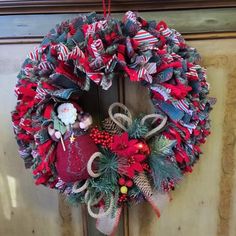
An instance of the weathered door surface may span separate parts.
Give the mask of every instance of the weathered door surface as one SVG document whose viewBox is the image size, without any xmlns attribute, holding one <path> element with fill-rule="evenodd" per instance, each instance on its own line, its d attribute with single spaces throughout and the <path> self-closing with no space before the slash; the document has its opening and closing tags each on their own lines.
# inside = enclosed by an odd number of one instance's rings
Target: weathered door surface
<svg viewBox="0 0 236 236">
<path fill-rule="evenodd" d="M 231 9 L 178 11 L 151 13 L 142 13 L 146 17 L 159 20 L 163 18 L 172 26 L 185 34 L 189 44 L 197 48 L 203 59 L 202 63 L 208 70 L 208 80 L 211 85 L 211 96 L 217 97 L 218 101 L 211 114 L 212 122 L 212 134 L 204 145 L 201 160 L 195 167 L 193 173 L 186 178 L 180 186 L 173 194 L 173 200 L 166 208 L 161 218 L 157 219 L 149 205 L 136 206 L 124 212 L 117 235 L 134 236 L 236 236 L 236 230 L 236 125 L 236 45 L 236 17 L 235 19 L 236 9 Z M 0 16 L 0 138 L 0 236 L 27 236 L 31 235 L 48 236 L 94 236 L 101 235 L 96 231 L 94 221 L 88 216 L 84 207 L 70 207 L 58 193 L 40 186 L 36 187 L 33 182 L 30 171 L 24 170 L 23 161 L 18 157 L 17 148 L 12 129 L 10 114 L 16 102 L 13 91 L 17 73 L 28 52 L 41 40 L 40 36 L 44 34 L 58 22 L 74 15 L 59 15 Z M 95 104 L 96 109 L 92 112 L 98 114 L 97 119 L 102 117 L 110 103 L 117 101 L 124 102 L 134 113 L 141 112 L 149 112 L 151 109 L 145 89 L 134 83 L 126 81 L 117 81 L 108 93 L 94 88 L 83 101 L 90 107 Z M 218 31 L 233 31 L 226 33 Z M 196 25 L 196 19 L 200 21 Z M 25 38 L 14 38 L 18 36 Z"/>
</svg>

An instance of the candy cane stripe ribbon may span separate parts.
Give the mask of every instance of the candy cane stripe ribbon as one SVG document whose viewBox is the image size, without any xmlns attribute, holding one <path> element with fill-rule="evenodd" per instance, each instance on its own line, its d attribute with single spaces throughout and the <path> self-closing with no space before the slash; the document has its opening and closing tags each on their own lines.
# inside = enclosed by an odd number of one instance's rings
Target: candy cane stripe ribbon
<svg viewBox="0 0 236 236">
<path fill-rule="evenodd" d="M 134 38 L 139 44 L 144 43 L 151 45 L 152 45 L 156 44 L 159 40 L 154 36 L 152 35 L 148 32 L 144 30 L 139 30 L 137 34 L 134 37 Z"/>
</svg>

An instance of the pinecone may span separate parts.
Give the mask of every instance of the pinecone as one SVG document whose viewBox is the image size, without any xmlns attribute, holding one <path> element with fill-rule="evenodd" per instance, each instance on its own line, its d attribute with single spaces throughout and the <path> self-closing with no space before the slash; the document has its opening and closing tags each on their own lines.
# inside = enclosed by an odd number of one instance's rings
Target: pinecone
<svg viewBox="0 0 236 236">
<path fill-rule="evenodd" d="M 102 126 L 104 130 L 111 134 L 120 134 L 122 133 L 122 129 L 116 125 L 117 124 L 110 119 L 111 118 L 106 118 L 106 119 L 102 121 Z"/>
<path fill-rule="evenodd" d="M 143 193 L 145 196 L 146 197 L 151 197 L 153 192 L 152 189 L 152 188 L 146 175 L 144 172 L 142 172 L 135 176 L 133 180 L 134 182 Z"/>
</svg>

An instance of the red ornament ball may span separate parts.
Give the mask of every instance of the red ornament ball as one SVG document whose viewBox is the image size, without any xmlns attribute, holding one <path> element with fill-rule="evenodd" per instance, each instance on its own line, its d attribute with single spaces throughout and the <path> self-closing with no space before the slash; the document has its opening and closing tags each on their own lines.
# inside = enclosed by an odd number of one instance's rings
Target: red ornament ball
<svg viewBox="0 0 236 236">
<path fill-rule="evenodd" d="M 136 146 L 138 149 L 140 154 L 142 154 L 148 156 L 150 153 L 150 149 L 146 142 L 144 141 L 139 141 L 136 145 Z"/>
</svg>

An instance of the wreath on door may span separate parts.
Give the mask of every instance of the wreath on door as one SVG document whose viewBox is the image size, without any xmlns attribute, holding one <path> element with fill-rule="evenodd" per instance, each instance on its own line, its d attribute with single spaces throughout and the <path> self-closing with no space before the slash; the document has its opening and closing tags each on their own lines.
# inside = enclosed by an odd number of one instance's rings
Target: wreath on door
<svg viewBox="0 0 236 236">
<path fill-rule="evenodd" d="M 200 57 L 196 49 L 188 46 L 179 32 L 169 28 L 165 22 L 147 21 L 129 10 L 124 16 L 122 20 L 98 15 L 94 13 L 79 16 L 58 25 L 47 34 L 40 45 L 30 52 L 20 71 L 15 89 L 18 100 L 12 118 L 20 155 L 23 159 L 27 168 L 31 168 L 36 183 L 57 189 L 66 194 L 71 203 L 86 203 L 91 216 L 97 218 L 97 229 L 106 234 L 112 234 L 117 227 L 122 209 L 126 205 L 148 201 L 159 217 L 161 208 L 170 198 L 169 194 L 182 179 L 186 172 L 190 172 L 201 153 L 200 145 L 206 141 L 206 137 L 210 134 L 209 113 L 216 99 L 208 97 L 209 86 L 206 80 L 206 70 L 199 65 Z M 92 117 L 80 103 L 80 97 L 90 89 L 90 84 L 94 83 L 106 90 L 112 86 L 113 81 L 123 79 L 142 84 L 148 90 L 154 109 L 154 114 L 143 114 L 133 117 L 131 111 L 123 104 L 117 102 L 111 105 L 108 111 L 108 117 L 97 126 L 93 126 Z"/>
</svg>

